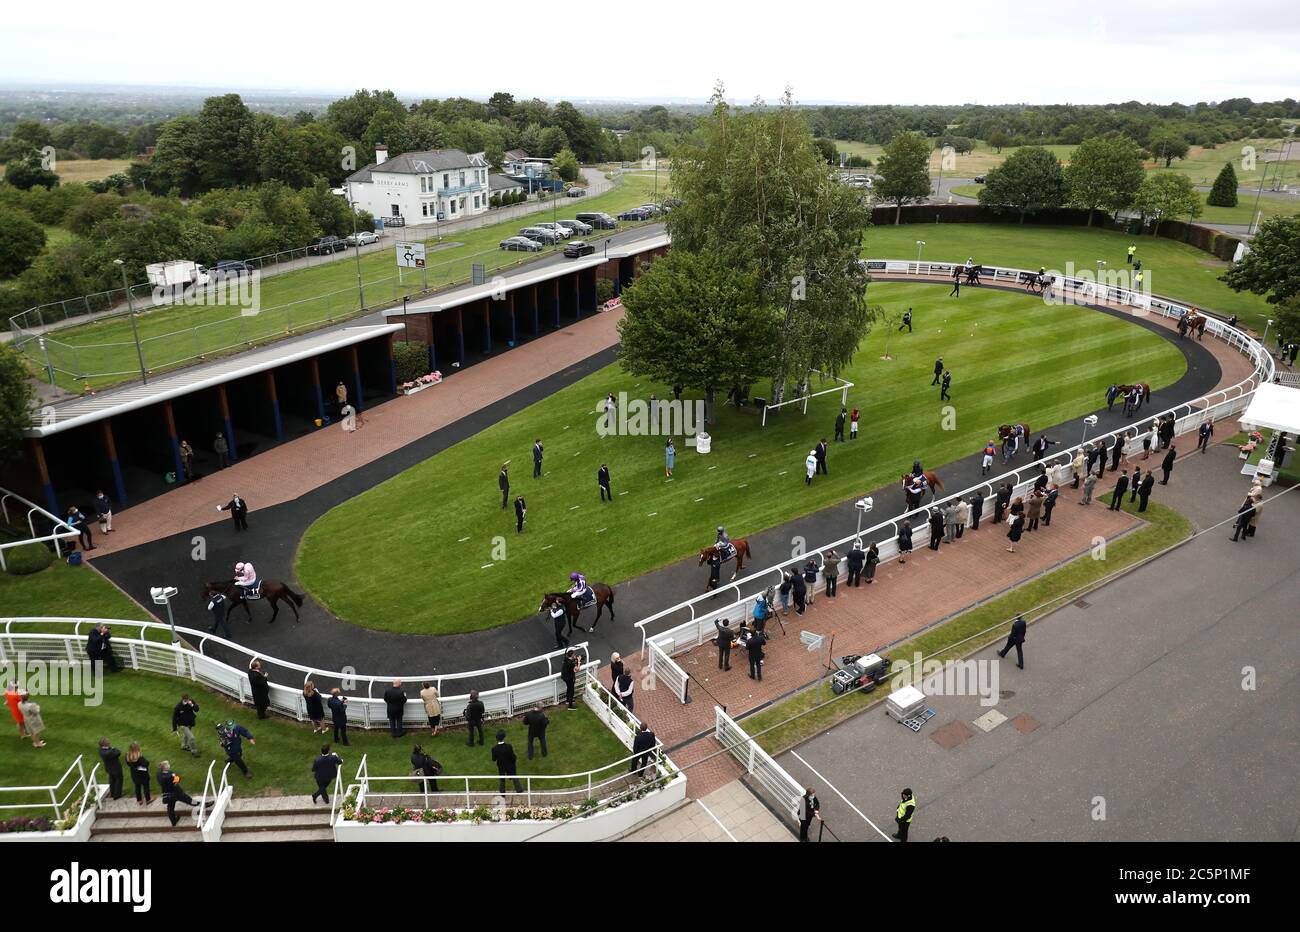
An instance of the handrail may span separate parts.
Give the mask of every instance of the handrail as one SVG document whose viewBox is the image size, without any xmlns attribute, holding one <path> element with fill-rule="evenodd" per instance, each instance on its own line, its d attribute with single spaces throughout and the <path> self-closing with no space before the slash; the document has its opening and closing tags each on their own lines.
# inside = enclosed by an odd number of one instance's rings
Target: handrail
<svg viewBox="0 0 1300 932">
<path fill-rule="evenodd" d="M 64 794 L 63 801 L 67 800 L 73 790 L 78 786 L 82 786 L 86 783 L 83 755 L 78 755 L 55 783 L 37 786 L 0 786 L 0 792 L 19 793 L 27 792 L 31 793 L 46 792 L 49 796 L 49 802 L 33 803 L 0 804 L 0 811 L 15 809 L 52 808 L 55 819 L 59 818 L 62 803 L 57 793 L 75 769 L 80 776 Z"/>
<path fill-rule="evenodd" d="M 216 786 L 213 776 L 213 770 L 217 761 L 213 760 L 209 763 L 204 784 L 204 791 L 195 814 L 195 820 L 201 828 L 205 820 L 205 812 L 209 805 L 209 801 L 214 799 L 217 793 Z"/>
<path fill-rule="evenodd" d="M 102 762 L 97 762 L 88 777 L 83 783 L 83 794 L 77 817 L 73 823 L 74 827 L 79 824 L 86 809 L 87 802 L 93 799 L 93 807 L 98 809 L 98 786 L 95 782 L 95 776 Z"/>
<path fill-rule="evenodd" d="M 1252 373 L 1234 385 L 1143 417 L 1142 422 L 1153 422 L 1162 415 L 1187 409 L 1186 414 L 1175 414 L 1175 420 L 1208 411 L 1213 407 L 1209 399 L 1215 394 L 1237 389 L 1239 393 L 1233 400 L 1238 400 L 1253 392 L 1259 384 L 1271 381 L 1275 367 L 1272 357 L 1260 343 L 1243 331 L 1229 326 L 1218 318 L 1209 318 L 1208 332 L 1250 358 L 1255 365 Z M 907 510 L 896 516 L 819 547 L 818 551 L 845 545 L 860 537 L 864 539 L 891 527 L 894 534 L 885 541 L 896 539 L 898 522 L 922 514 L 943 503 L 960 499 L 976 490 L 1011 480 L 1016 487 L 1022 484 L 1021 469 L 1013 469 L 959 492 L 934 499 L 927 505 Z M 634 624 L 642 633 L 642 656 L 647 652 L 647 625 L 687 609 L 691 615 L 689 625 L 697 620 L 695 605 L 713 601 L 719 593 L 731 588 L 736 591 L 737 601 L 723 608 L 728 611 L 745 600 L 740 598 L 740 584 L 753 585 L 762 574 L 779 573 L 791 562 L 787 561 L 753 572 L 743 579 L 730 582 L 722 589 L 710 591 L 656 612 Z M 1145 314 L 1155 313 L 1168 317 L 1180 317 L 1192 308 L 1161 297 L 1158 301 L 1140 292 L 1106 286 L 1106 293 L 1099 298 L 1091 288 L 1093 301 L 1122 303 Z M 1047 466 L 1057 462 L 1068 463 L 1085 444 L 1077 444 L 1052 454 L 1033 464 Z M 953 263 L 923 263 L 876 259 L 863 262 L 885 262 L 909 266 L 907 274 L 922 274 L 920 266 L 945 265 L 951 269 Z M 1098 439 L 1112 439 L 1135 430 L 1132 425 L 1093 436 L 1087 444 L 1095 444 Z M 1062 278 L 1058 282 L 1064 292 L 1067 288 L 1078 294 L 1083 293 L 1076 285 L 1097 285 L 1083 280 Z M 983 266 L 984 270 L 993 274 L 1006 273 L 1019 279 L 1019 273 L 1036 274 L 1028 270 Z M 1193 407 L 1203 402 L 1204 407 Z"/>
<path fill-rule="evenodd" d="M 78 538 L 81 534 L 65 520 L 51 513 L 17 493 L 0 487 L 0 512 L 3 516 L 5 523 L 9 523 L 7 501 L 10 497 L 29 507 L 26 516 L 31 537 L 23 540 L 0 543 L 0 571 L 7 569 L 4 554 L 5 550 L 31 543 L 40 543 Z M 32 514 L 40 514 L 54 526 L 50 534 L 37 537 Z"/>
</svg>

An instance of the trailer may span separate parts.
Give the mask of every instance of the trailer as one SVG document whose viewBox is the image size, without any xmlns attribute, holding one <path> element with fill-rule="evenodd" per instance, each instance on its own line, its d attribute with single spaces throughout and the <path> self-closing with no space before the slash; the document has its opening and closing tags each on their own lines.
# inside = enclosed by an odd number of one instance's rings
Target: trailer
<svg viewBox="0 0 1300 932">
<path fill-rule="evenodd" d="M 173 289 L 182 288 L 194 285 L 205 285 L 208 281 L 208 274 L 204 267 L 190 260 L 171 260 L 166 262 L 152 263 L 146 266 L 146 273 L 150 283 L 154 288 Z"/>
</svg>

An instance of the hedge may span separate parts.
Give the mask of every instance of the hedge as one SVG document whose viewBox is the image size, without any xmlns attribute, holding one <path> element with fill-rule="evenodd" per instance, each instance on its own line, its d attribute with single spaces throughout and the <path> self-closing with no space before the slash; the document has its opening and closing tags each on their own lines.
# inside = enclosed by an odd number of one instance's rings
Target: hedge
<svg viewBox="0 0 1300 932">
<path fill-rule="evenodd" d="M 415 342 L 395 341 L 393 345 L 393 356 L 396 366 L 396 377 L 399 384 L 412 381 L 430 372 L 429 363 L 428 347 L 423 343 Z"/>
<path fill-rule="evenodd" d="M 53 551 L 43 543 L 30 542 L 9 549 L 4 552 L 6 571 L 12 575 L 30 575 L 45 569 L 51 565 L 54 559 Z"/>
</svg>

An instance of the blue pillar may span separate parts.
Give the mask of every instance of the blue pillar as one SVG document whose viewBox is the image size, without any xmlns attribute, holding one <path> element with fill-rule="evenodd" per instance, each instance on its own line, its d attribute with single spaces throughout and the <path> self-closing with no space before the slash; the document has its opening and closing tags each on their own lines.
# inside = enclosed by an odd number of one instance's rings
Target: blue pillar
<svg viewBox="0 0 1300 932">
<path fill-rule="evenodd" d="M 237 447 L 231 418 L 228 416 L 224 419 L 228 450 L 228 454 L 229 458 L 232 463 L 236 462 L 238 458 L 237 453 Z"/>
<path fill-rule="evenodd" d="M 124 506 L 127 502 L 127 497 L 124 482 L 119 462 L 115 457 L 110 462 L 118 504 Z"/>
<path fill-rule="evenodd" d="M 179 446 L 179 440 L 174 418 L 174 412 L 170 401 L 164 401 L 164 414 L 173 456 L 175 473 L 178 482 L 183 481 L 184 477 Z"/>
<path fill-rule="evenodd" d="M 30 442 L 30 446 L 37 468 L 39 477 L 49 513 L 60 516 L 66 513 L 59 509 L 43 449 L 43 441 L 39 438 L 33 438 Z"/>
<path fill-rule="evenodd" d="M 326 416 L 322 390 L 320 380 L 319 366 L 317 357 L 311 357 L 310 362 L 310 370 L 317 407 L 318 413 L 318 417 L 323 423 Z"/>
<path fill-rule="evenodd" d="M 559 278 L 555 279 L 553 298 L 554 310 L 554 329 L 559 329 L 561 326 L 561 304 L 559 282 Z"/>
<path fill-rule="evenodd" d="M 278 396 L 274 373 L 274 369 L 266 370 L 267 394 L 271 403 L 271 409 L 273 417 L 274 438 L 279 441 L 283 439 L 281 414 L 278 402 Z"/>
<path fill-rule="evenodd" d="M 118 458 L 116 453 L 115 442 L 112 431 L 111 418 L 101 421 L 101 428 L 105 449 L 109 462 L 110 468 L 114 483 L 115 499 L 119 506 L 124 506 L 126 502 L 126 492 Z"/>
</svg>

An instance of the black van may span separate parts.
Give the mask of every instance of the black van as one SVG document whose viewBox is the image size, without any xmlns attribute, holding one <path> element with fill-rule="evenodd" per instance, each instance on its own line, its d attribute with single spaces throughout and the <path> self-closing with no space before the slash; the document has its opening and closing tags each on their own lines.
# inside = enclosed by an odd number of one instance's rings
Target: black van
<svg viewBox="0 0 1300 932">
<path fill-rule="evenodd" d="M 606 213 L 602 212 L 582 212 L 575 215 L 576 219 L 591 226 L 596 229 L 617 229 L 618 223 L 615 219 Z"/>
</svg>

